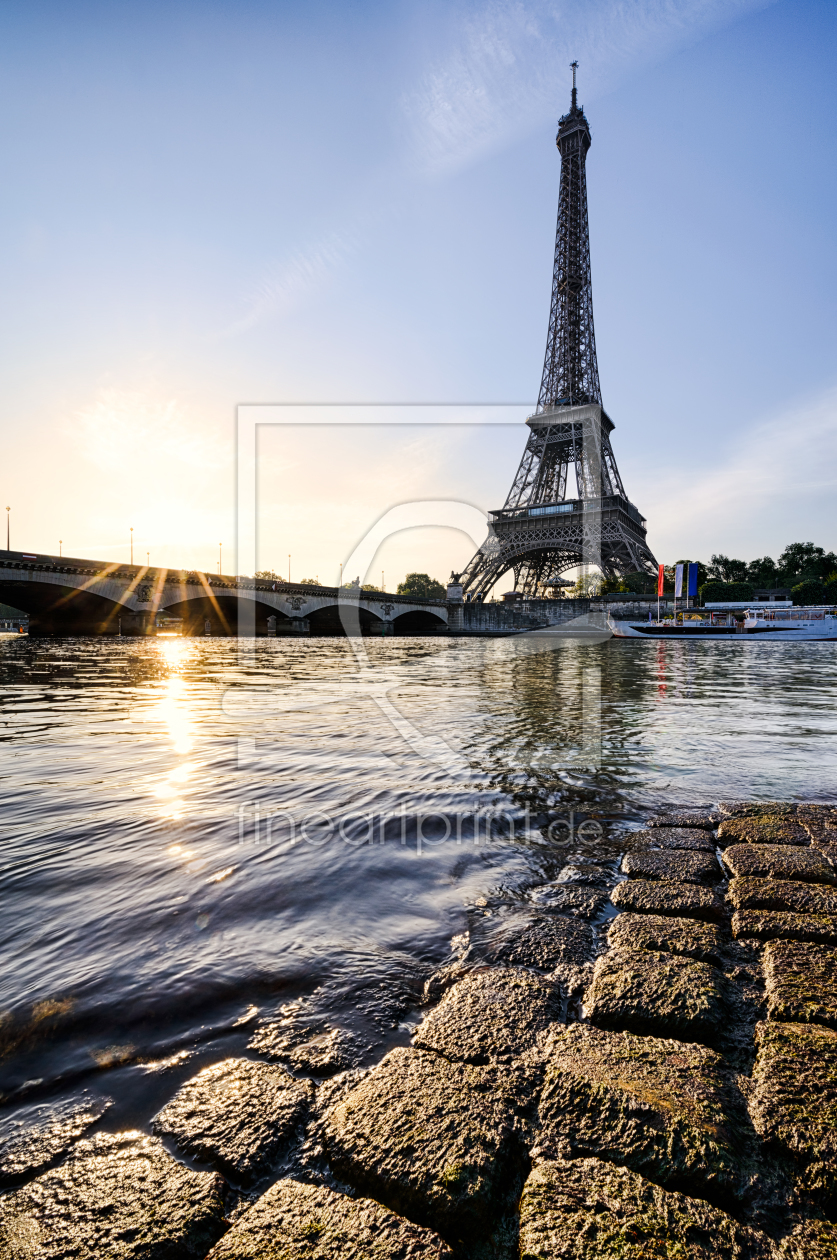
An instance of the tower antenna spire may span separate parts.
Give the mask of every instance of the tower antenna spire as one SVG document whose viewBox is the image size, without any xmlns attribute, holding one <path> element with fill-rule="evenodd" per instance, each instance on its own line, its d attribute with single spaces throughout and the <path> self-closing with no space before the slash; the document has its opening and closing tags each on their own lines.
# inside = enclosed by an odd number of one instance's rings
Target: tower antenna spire
<svg viewBox="0 0 837 1260">
<path fill-rule="evenodd" d="M 579 64 L 576 60 L 571 63 L 572 74 L 573 76 L 572 90 L 571 107 L 573 110 L 577 109 L 577 99 L 576 72 Z"/>
</svg>

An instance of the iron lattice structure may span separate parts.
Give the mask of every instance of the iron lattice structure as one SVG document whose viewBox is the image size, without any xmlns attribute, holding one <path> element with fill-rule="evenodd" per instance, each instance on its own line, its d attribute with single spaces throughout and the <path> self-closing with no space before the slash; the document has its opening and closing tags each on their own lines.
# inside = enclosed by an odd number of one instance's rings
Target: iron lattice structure
<svg viewBox="0 0 837 1260">
<path fill-rule="evenodd" d="M 532 597 L 569 569 L 591 565 L 609 577 L 656 570 L 656 562 L 646 543 L 645 520 L 627 497 L 609 439 L 614 426 L 602 406 L 594 331 L 585 163 L 591 140 L 588 120 L 578 105 L 574 62 L 571 108 L 560 120 L 556 144 L 561 155 L 561 175 L 550 315 L 542 379 L 536 411 L 526 422 L 530 430 L 522 460 L 503 508 L 489 515 L 489 536 L 459 579 L 465 591 L 482 598 L 505 572 L 514 572 L 515 590 Z M 576 486 L 567 485 L 572 471 Z"/>
</svg>

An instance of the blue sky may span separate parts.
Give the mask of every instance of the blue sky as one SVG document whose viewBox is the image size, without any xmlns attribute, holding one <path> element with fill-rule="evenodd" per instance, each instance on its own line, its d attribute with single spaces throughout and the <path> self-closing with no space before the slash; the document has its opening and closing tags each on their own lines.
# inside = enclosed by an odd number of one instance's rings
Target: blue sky
<svg viewBox="0 0 837 1260">
<path fill-rule="evenodd" d="M 0 9 L 0 88 L 5 195 L 0 213 L 0 420 L 3 443 L 0 497 L 12 506 L 13 546 L 126 560 L 129 525 L 153 563 L 211 566 L 233 542 L 235 404 L 297 400 L 516 401 L 536 398 L 545 341 L 559 169 L 553 134 L 569 95 L 568 61 L 578 57 L 580 95 L 594 132 L 588 167 L 595 318 L 603 392 L 626 489 L 649 520 L 649 540 L 661 561 L 720 551 L 750 559 L 802 538 L 837 549 L 833 507 L 837 470 L 837 397 L 834 206 L 837 201 L 837 11 L 829 0 L 566 0 L 550 4 L 37 3 Z M 458 497 L 486 508 L 500 506 L 526 437 L 522 424 L 499 434 L 359 431 L 351 442 L 273 432 L 262 442 L 260 563 L 321 576 L 385 508 L 411 497 Z M 449 531 L 415 531 L 382 553 L 389 587 L 410 567 L 444 571 L 465 563 L 471 544 Z"/>
</svg>

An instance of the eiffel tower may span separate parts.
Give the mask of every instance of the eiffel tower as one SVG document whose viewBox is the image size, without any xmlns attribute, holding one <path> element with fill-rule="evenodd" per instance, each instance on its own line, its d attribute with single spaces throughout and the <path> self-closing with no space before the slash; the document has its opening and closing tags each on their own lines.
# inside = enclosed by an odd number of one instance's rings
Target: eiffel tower
<svg viewBox="0 0 837 1260">
<path fill-rule="evenodd" d="M 514 573 L 515 588 L 528 598 L 559 582 L 561 572 L 582 566 L 597 566 L 607 578 L 638 572 L 656 573 L 656 562 L 646 543 L 645 519 L 627 497 L 609 439 L 614 426 L 602 405 L 594 334 L 586 184 L 586 156 L 592 142 L 588 122 L 577 102 L 576 73 L 578 63 L 574 61 L 571 109 L 560 120 L 556 143 L 561 155 L 561 176 L 550 314 L 543 374 L 536 411 L 525 421 L 530 430 L 521 462 L 503 508 L 489 514 L 489 536 L 459 578 L 464 591 L 480 600 L 509 569 Z M 575 480 L 575 495 L 567 496 L 570 472 Z"/>
</svg>

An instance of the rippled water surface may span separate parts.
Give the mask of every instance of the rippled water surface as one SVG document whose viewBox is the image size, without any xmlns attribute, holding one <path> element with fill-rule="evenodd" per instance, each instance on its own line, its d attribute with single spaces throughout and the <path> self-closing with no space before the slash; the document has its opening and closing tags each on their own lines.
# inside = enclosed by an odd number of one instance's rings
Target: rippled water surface
<svg viewBox="0 0 837 1260">
<path fill-rule="evenodd" d="M 258 1022 L 281 1011 L 353 1031 L 372 1056 L 408 1037 L 422 983 L 430 970 L 460 952 L 477 919 L 507 915 L 538 900 L 538 890 L 576 857 L 616 860 L 621 834 L 661 803 L 708 804 L 727 797 L 834 800 L 837 781 L 837 662 L 832 644 L 681 643 L 539 641 L 522 636 L 511 640 L 261 640 L 0 640 L 3 826 L 2 875 L 2 1092 L 6 1109 L 84 1088 L 115 1100 L 107 1123 L 146 1123 L 180 1080 L 214 1057 L 243 1051 Z"/>
</svg>

